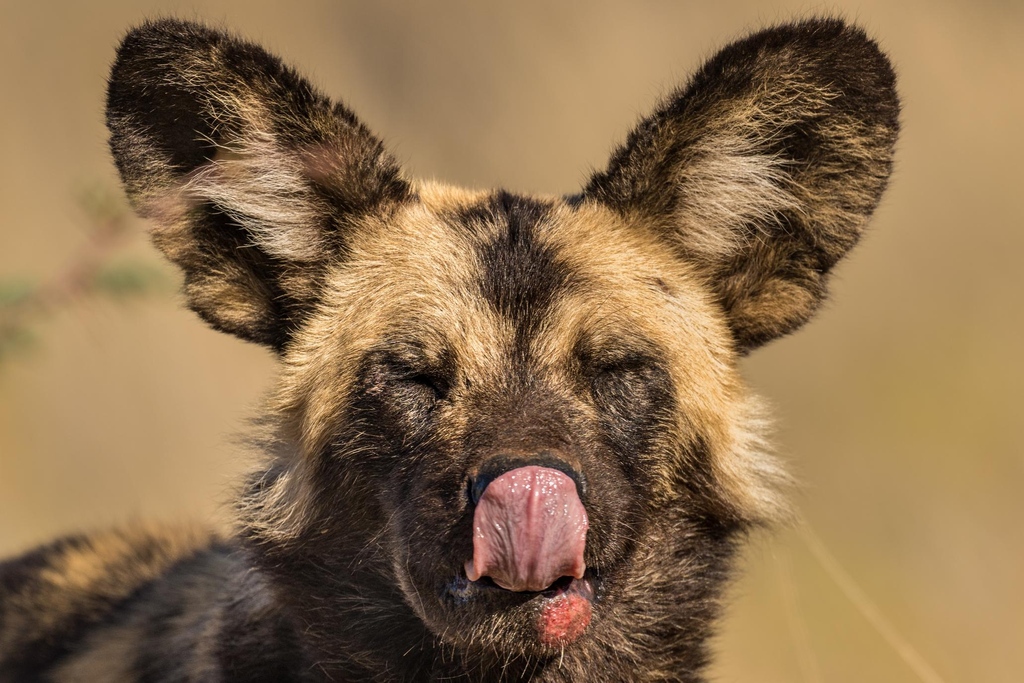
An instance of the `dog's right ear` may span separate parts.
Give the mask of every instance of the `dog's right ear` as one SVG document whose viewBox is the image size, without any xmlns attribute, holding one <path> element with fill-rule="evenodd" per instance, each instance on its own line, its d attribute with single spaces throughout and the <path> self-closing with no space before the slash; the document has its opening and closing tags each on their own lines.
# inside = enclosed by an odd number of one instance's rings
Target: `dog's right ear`
<svg viewBox="0 0 1024 683">
<path fill-rule="evenodd" d="M 708 61 L 684 88 L 677 90 L 639 124 L 612 157 L 607 169 L 594 175 L 581 197 L 612 207 L 629 220 L 647 224 L 700 273 L 722 309 L 739 353 L 747 352 L 806 323 L 825 300 L 831 268 L 855 245 L 888 183 L 899 126 L 899 106 L 894 69 L 880 47 L 860 29 L 833 17 L 769 27 L 728 46 Z"/>
<path fill-rule="evenodd" d="M 189 306 L 214 327 L 280 351 L 318 298 L 320 276 L 329 264 L 344 257 L 348 231 L 362 216 L 390 211 L 413 195 L 395 160 L 349 110 L 318 93 L 309 83 L 259 47 L 198 24 L 174 20 L 149 22 L 131 31 L 120 45 L 109 83 L 107 113 L 111 149 L 131 203 L 139 214 L 153 220 L 154 243 L 184 272 L 184 289 Z"/>
</svg>

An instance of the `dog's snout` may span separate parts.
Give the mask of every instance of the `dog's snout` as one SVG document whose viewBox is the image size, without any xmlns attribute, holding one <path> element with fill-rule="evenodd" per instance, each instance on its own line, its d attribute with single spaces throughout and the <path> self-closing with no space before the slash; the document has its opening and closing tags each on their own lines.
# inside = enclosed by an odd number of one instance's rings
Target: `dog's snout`
<svg viewBox="0 0 1024 683">
<path fill-rule="evenodd" d="M 586 502 L 587 485 L 584 475 L 563 458 L 549 451 L 542 451 L 532 455 L 504 453 L 485 460 L 474 474 L 470 475 L 468 482 L 468 492 L 471 502 L 476 505 L 491 482 L 505 473 L 517 468 L 529 466 L 540 466 L 560 471 L 572 479 L 576 486 L 577 495 L 581 501 Z"/>
</svg>

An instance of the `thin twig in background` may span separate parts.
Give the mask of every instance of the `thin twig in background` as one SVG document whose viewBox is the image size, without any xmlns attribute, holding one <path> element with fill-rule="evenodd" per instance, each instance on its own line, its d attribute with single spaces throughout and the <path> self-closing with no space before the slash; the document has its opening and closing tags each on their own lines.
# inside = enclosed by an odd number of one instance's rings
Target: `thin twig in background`
<svg viewBox="0 0 1024 683">
<path fill-rule="evenodd" d="M 819 668 L 810 639 L 806 621 L 800 609 L 797 593 L 796 584 L 793 578 L 792 564 L 788 555 L 781 549 L 777 549 L 773 554 L 786 608 L 788 622 L 798 656 L 799 664 L 803 680 L 807 683 L 821 683 L 822 679 Z"/>
<path fill-rule="evenodd" d="M 945 681 L 914 647 L 896 629 L 884 616 L 880 610 L 842 567 L 838 561 L 827 549 L 824 544 L 806 521 L 799 525 L 800 535 L 815 558 L 829 576 L 857 609 L 901 658 L 919 679 L 927 683 L 945 683 Z"/>
<path fill-rule="evenodd" d="M 25 279 L 0 277 L 0 362 L 6 359 L 12 352 L 31 345 L 35 337 L 33 329 L 43 319 L 96 295 L 120 297 L 146 294 L 161 286 L 163 279 L 157 269 L 144 263 L 130 261 L 117 263 L 114 259 L 133 234 L 130 214 L 122 202 L 109 192 L 95 190 L 81 195 L 80 204 L 88 218 L 88 239 L 76 255 L 52 278 L 38 283 Z"/>
</svg>

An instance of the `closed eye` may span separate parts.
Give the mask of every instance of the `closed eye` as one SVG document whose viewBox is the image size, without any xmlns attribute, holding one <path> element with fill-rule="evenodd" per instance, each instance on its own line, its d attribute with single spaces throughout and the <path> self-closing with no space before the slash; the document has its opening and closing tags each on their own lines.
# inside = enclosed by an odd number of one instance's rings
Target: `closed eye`
<svg viewBox="0 0 1024 683">
<path fill-rule="evenodd" d="M 434 400 L 443 400 L 447 398 L 449 391 L 449 386 L 447 380 L 427 372 L 413 372 L 399 380 L 413 386 L 429 392 Z"/>
<path fill-rule="evenodd" d="M 635 392 L 647 382 L 652 372 L 652 366 L 640 360 L 632 360 L 627 362 L 603 366 L 594 373 L 592 383 L 592 389 L 595 394 L 623 394 L 631 391 Z"/>
<path fill-rule="evenodd" d="M 393 405 L 412 411 L 432 409 L 437 402 L 447 399 L 450 392 L 451 383 L 448 378 L 449 373 L 443 363 L 433 363 L 422 354 L 401 349 L 389 348 L 372 352 L 368 359 L 369 363 L 369 371 L 367 375 L 369 393 L 383 397 L 389 397 Z"/>
</svg>

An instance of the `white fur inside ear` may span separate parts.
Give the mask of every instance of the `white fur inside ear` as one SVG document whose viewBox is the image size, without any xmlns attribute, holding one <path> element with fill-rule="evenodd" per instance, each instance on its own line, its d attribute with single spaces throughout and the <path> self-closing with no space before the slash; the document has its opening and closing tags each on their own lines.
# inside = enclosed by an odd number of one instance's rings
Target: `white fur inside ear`
<svg viewBox="0 0 1024 683">
<path fill-rule="evenodd" d="M 689 161 L 681 165 L 677 178 L 679 197 L 676 218 L 681 229 L 675 233 L 687 251 L 697 257 L 717 262 L 730 257 L 748 245 L 748 240 L 768 235 L 768 225 L 777 224 L 780 212 L 798 210 L 800 204 L 787 187 L 791 180 L 784 168 L 784 160 L 758 150 L 758 141 L 739 135 L 727 135 L 703 140 L 688 151 Z"/>
<path fill-rule="evenodd" d="M 770 81 L 767 76 L 743 98 L 725 100 L 699 120 L 691 122 L 693 139 L 680 162 L 676 174 L 678 237 L 683 247 L 695 256 L 713 262 L 720 262 L 751 246 L 751 240 L 766 239 L 780 224 L 780 215 L 827 210 L 828 198 L 816 197 L 797 180 L 799 173 L 792 160 L 772 151 L 775 144 L 784 141 L 791 126 L 820 117 L 840 94 L 831 89 L 804 82 L 797 73 L 787 75 L 774 74 Z M 832 127 L 838 126 L 840 117 L 832 113 Z"/>
<path fill-rule="evenodd" d="M 215 158 L 190 175 L 182 190 L 191 202 L 209 202 L 229 216 L 249 233 L 254 243 L 270 256 L 291 262 L 315 262 L 325 253 L 323 222 L 330 211 L 312 189 L 307 171 L 307 153 L 303 150 L 286 149 L 267 131 L 256 128 L 247 130 L 245 136 L 219 146 Z"/>
</svg>

